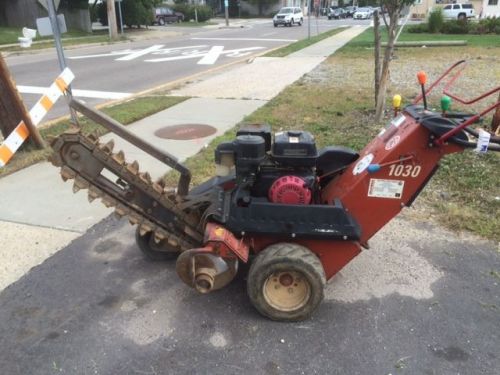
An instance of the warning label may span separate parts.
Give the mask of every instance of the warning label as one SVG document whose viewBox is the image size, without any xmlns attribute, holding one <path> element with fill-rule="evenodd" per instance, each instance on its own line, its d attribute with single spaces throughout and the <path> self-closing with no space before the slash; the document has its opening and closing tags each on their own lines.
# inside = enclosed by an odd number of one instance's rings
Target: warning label
<svg viewBox="0 0 500 375">
<path fill-rule="evenodd" d="M 400 180 L 373 179 L 370 179 L 368 194 L 369 197 L 401 199 L 403 191 L 404 185 L 404 181 Z"/>
</svg>

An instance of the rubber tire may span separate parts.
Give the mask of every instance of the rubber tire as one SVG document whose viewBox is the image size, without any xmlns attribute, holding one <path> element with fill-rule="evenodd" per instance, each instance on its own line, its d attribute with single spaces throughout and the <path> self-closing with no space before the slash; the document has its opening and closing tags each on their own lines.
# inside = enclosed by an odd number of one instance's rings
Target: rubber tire
<svg viewBox="0 0 500 375">
<path fill-rule="evenodd" d="M 274 22 L 274 27 L 275 27 L 279 26 L 275 23 Z"/>
<path fill-rule="evenodd" d="M 322 301 L 324 297 L 324 288 L 326 284 L 326 279 L 323 267 L 317 256 L 305 247 L 294 243 L 279 243 L 269 246 L 258 254 L 251 266 L 248 274 L 247 283 L 247 292 L 250 300 L 254 307 L 263 315 L 273 320 L 289 322 L 300 321 L 308 318 L 316 309 Z M 300 308 L 294 311 L 285 311 L 277 310 L 266 302 L 263 292 L 263 288 L 268 277 L 275 272 L 285 270 L 301 272 L 308 281 L 311 289 L 311 294 L 308 302 Z"/>
<path fill-rule="evenodd" d="M 459 14 L 457 19 L 461 21 L 465 20 L 466 19 L 466 15 L 463 13 L 461 13 Z"/>
<path fill-rule="evenodd" d="M 161 18 L 158 20 L 158 23 L 160 26 L 164 26 L 166 23 L 164 19 L 165 18 Z"/>
<path fill-rule="evenodd" d="M 175 260 L 180 253 L 180 252 L 173 248 L 167 244 L 161 244 L 163 243 L 156 244 L 151 237 L 153 233 L 151 232 L 146 233 L 143 237 L 141 235 L 138 227 L 135 236 L 136 243 L 143 255 L 146 260 L 155 262 L 162 261 L 166 261 Z M 160 248 L 164 247 L 168 251 L 161 251 Z"/>
<path fill-rule="evenodd" d="M 303 22 L 303 18 L 302 17 L 298 23 L 299 26 L 302 26 Z"/>
</svg>

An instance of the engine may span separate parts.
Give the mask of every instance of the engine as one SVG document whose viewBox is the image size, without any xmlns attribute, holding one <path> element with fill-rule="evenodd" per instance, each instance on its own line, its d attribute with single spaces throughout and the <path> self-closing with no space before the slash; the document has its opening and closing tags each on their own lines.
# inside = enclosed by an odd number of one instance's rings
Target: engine
<svg viewBox="0 0 500 375">
<path fill-rule="evenodd" d="M 239 206 L 247 204 L 253 199 L 265 199 L 271 203 L 302 205 L 314 203 L 317 190 L 316 163 L 318 155 L 314 138 L 309 132 L 301 131 L 289 131 L 276 133 L 273 139 L 269 125 L 259 125 L 246 125 L 237 132 L 235 141 L 220 144 L 215 151 L 216 171 L 217 176 L 229 176 L 234 169 L 237 188 L 237 197 Z"/>
</svg>

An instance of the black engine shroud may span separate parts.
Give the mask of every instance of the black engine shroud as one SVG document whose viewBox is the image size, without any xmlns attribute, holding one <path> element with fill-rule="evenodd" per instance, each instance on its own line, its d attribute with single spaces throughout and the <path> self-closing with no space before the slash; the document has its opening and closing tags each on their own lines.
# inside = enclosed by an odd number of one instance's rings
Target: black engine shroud
<svg viewBox="0 0 500 375">
<path fill-rule="evenodd" d="M 215 149 L 215 162 L 220 165 L 225 163 L 226 171 L 232 171 L 226 176 L 219 176 L 192 190 L 190 194 L 199 194 L 211 192 L 212 209 L 210 218 L 222 224 L 237 236 L 259 234 L 295 238 L 308 238 L 346 240 L 358 240 L 360 236 L 360 227 L 343 207 L 339 199 L 328 203 L 319 201 L 320 191 L 325 182 L 330 180 L 341 172 L 360 155 L 344 147 L 328 147 L 318 152 L 312 135 L 304 131 L 278 132 L 273 141 L 269 125 L 246 125 L 239 130 L 235 141 L 222 143 Z M 284 176 L 297 176 L 305 183 L 300 188 L 310 190 L 312 197 L 311 204 L 288 204 L 273 202 L 269 192 L 274 182 Z"/>
</svg>

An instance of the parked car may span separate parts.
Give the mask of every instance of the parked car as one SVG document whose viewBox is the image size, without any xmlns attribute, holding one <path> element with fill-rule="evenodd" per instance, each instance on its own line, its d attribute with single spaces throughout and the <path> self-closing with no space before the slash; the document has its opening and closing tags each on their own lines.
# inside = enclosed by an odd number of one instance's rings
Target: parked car
<svg viewBox="0 0 500 375">
<path fill-rule="evenodd" d="M 335 8 L 337 9 L 330 8 L 327 16 L 329 20 L 334 19 L 346 18 L 346 13 L 344 9 L 340 8 Z"/>
<path fill-rule="evenodd" d="M 369 19 L 372 17 L 372 13 L 370 8 L 358 8 L 354 14 L 353 17 L 355 19 Z"/>
<path fill-rule="evenodd" d="M 346 17 L 353 17 L 354 13 L 356 12 L 357 8 L 356 6 L 348 6 L 344 8 L 344 9 L 346 13 Z"/>
<path fill-rule="evenodd" d="M 450 4 L 446 5 L 443 9 L 443 17 L 449 19 L 455 19 L 464 20 L 468 18 L 475 18 L 475 11 L 472 4 L 469 3 L 465 4 L 457 3 L 459 4 Z"/>
<path fill-rule="evenodd" d="M 181 22 L 184 20 L 184 14 L 180 12 L 177 12 L 170 8 L 166 7 L 159 7 L 154 9 L 155 17 L 155 21 L 153 22 L 159 25 L 165 25 L 166 23 Z"/>
<path fill-rule="evenodd" d="M 292 26 L 295 24 L 302 25 L 303 21 L 303 14 L 301 8 L 295 7 L 285 7 L 280 9 L 280 10 L 273 18 L 273 23 L 276 28 L 279 24 L 286 26 Z"/>
</svg>

